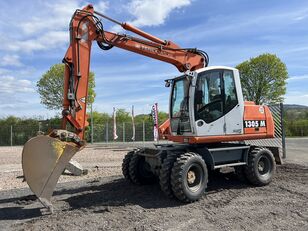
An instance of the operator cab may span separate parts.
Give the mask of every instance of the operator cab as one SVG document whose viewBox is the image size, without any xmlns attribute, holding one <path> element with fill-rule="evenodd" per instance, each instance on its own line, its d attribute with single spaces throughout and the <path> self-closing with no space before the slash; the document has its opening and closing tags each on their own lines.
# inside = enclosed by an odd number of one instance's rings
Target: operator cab
<svg viewBox="0 0 308 231">
<path fill-rule="evenodd" d="M 244 105 L 238 69 L 229 67 L 217 66 L 215 67 L 208 67 L 200 69 L 188 75 L 184 75 L 175 78 L 170 81 L 172 85 L 170 100 L 170 119 L 172 135 L 195 136 L 216 136 L 238 134 L 243 134 L 243 121 Z"/>
</svg>

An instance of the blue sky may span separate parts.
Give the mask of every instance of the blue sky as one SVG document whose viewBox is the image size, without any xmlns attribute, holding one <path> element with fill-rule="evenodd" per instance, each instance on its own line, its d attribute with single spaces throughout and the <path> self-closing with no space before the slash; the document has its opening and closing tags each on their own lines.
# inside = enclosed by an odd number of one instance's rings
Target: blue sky
<svg viewBox="0 0 308 231">
<path fill-rule="evenodd" d="M 197 47 L 208 52 L 210 56 L 210 65 L 218 65 L 235 66 L 245 60 L 265 52 L 274 53 L 286 63 L 290 77 L 288 81 L 285 103 L 308 105 L 308 1 L 302 0 L 262 0 L 258 1 L 236 0 L 164 0 L 106 0 L 91 2 L 97 10 L 121 21 L 127 21 L 160 38 L 173 41 L 183 47 Z M 88 1 L 74 0 L 63 0 L 45 1 L 41 0 L 23 1 L 0 1 L 0 117 L 5 117 L 9 115 L 46 118 L 55 115 L 56 112 L 45 109 L 40 103 L 40 99 L 36 89 L 36 82 L 53 64 L 60 63 L 68 46 L 68 23 L 74 10 L 88 4 Z M 167 111 L 169 94 L 169 89 L 164 87 L 164 79 L 180 75 L 174 66 L 157 61 L 116 48 L 103 52 L 94 43 L 92 51 L 91 70 L 95 73 L 97 98 L 94 104 L 94 110 L 111 113 L 113 107 L 129 109 L 133 103 L 137 113 L 148 113 L 152 104 L 158 101 L 160 110 Z M 106 30 L 115 30 L 119 29 L 108 22 L 103 21 Z"/>
</svg>

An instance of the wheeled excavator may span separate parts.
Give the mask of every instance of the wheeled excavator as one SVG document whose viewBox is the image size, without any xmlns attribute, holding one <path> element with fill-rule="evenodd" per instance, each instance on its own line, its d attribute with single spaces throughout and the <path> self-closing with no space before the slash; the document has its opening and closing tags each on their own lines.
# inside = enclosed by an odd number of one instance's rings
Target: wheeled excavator
<svg viewBox="0 0 308 231">
<path fill-rule="evenodd" d="M 40 135 L 29 140 L 24 146 L 22 154 L 22 165 L 25 178 L 30 188 L 44 206 L 52 211 L 51 196 L 58 180 L 65 167 L 73 155 L 85 147 L 85 130 L 88 125 L 86 110 L 87 106 L 90 56 L 92 42 L 96 41 L 99 47 L 105 51 L 116 47 L 142 55 L 174 65 L 182 74 L 178 77 L 165 80 L 165 86 L 171 88 L 169 107 L 169 119 L 159 127 L 160 137 L 172 141 L 165 144 L 158 144 L 152 148 L 138 148 L 127 153 L 123 160 L 122 169 L 125 179 L 135 184 L 147 184 L 159 181 L 162 190 L 167 196 L 176 198 L 184 202 L 192 202 L 201 198 L 206 191 L 209 172 L 225 167 L 234 167 L 236 172 L 241 175 L 253 185 L 262 186 L 270 183 L 275 172 L 276 162 L 280 163 L 279 151 L 274 147 L 265 147 L 249 145 L 244 141 L 270 138 L 274 137 L 274 124 L 272 115 L 268 107 L 264 105 L 256 105 L 252 102 L 244 101 L 240 81 L 239 71 L 235 68 L 222 66 L 208 66 L 209 60 L 207 53 L 195 48 L 182 48 L 171 41 L 163 40 L 139 29 L 127 23 L 122 23 L 94 10 L 92 4 L 80 9 L 76 10 L 69 24 L 70 32 L 70 43 L 63 61 L 65 65 L 62 130 L 54 130 L 47 135 Z M 104 30 L 102 18 L 121 26 L 124 30 L 132 32 L 135 36 L 111 32 Z M 72 127 L 72 131 L 65 130 L 68 124 Z"/>
</svg>

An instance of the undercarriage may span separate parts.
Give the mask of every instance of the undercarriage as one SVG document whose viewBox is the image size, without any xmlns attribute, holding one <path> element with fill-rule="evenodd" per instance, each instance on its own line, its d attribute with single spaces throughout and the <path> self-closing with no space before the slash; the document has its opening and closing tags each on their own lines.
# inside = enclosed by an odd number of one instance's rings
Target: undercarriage
<svg viewBox="0 0 308 231">
<path fill-rule="evenodd" d="M 192 202 L 201 198 L 207 189 L 208 177 L 211 172 L 218 171 L 222 168 L 227 167 L 234 167 L 235 172 L 241 180 L 245 180 L 253 185 L 260 186 L 266 185 L 270 183 L 273 177 L 276 167 L 276 162 L 281 165 L 278 148 L 274 147 L 262 147 L 254 146 L 238 143 L 215 143 L 211 144 L 193 144 L 171 144 L 157 145 L 153 148 L 138 148 L 126 154 L 122 164 L 122 170 L 124 177 L 132 183 L 141 185 L 146 184 L 159 183 L 162 191 L 170 198 L 174 197 L 184 202 Z"/>
</svg>

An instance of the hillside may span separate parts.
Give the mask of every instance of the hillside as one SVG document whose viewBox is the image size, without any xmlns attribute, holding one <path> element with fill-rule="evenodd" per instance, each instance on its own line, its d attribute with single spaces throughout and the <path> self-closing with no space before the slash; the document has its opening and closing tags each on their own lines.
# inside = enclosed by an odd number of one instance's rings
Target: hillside
<svg viewBox="0 0 308 231">
<path fill-rule="evenodd" d="M 284 104 L 284 108 L 285 110 L 292 109 L 297 109 L 301 110 L 304 109 L 308 110 L 308 106 L 295 104 Z"/>
</svg>

